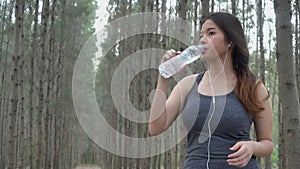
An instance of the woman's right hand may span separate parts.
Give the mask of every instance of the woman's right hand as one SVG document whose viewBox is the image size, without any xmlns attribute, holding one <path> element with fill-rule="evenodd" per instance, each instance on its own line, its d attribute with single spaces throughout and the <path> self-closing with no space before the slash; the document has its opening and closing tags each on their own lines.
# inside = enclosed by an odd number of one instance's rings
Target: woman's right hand
<svg viewBox="0 0 300 169">
<path fill-rule="evenodd" d="M 169 50 L 163 55 L 161 62 L 162 63 L 172 58 L 181 53 L 181 51 L 177 51 L 177 52 L 173 49 Z"/>
<path fill-rule="evenodd" d="M 162 58 L 161 63 L 165 62 L 170 59 L 182 53 L 180 52 L 182 51 L 177 51 L 177 53 L 174 49 L 170 49 L 172 50 L 169 50 L 164 54 Z M 187 68 L 188 65 L 184 65 L 178 72 L 177 74 L 181 73 L 183 71 Z M 160 75 L 161 77 L 165 79 L 165 78 Z M 170 79 L 169 77 L 168 79 Z"/>
</svg>

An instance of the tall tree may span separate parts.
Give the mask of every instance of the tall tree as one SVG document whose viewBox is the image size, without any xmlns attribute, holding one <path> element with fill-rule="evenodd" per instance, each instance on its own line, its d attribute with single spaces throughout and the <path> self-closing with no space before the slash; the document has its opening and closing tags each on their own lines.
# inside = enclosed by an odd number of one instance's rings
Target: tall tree
<svg viewBox="0 0 300 169">
<path fill-rule="evenodd" d="M 8 85 L 6 85 L 8 73 L 7 72 L 8 61 L 7 52 L 8 44 L 9 43 L 5 43 L 5 32 L 6 16 L 7 9 L 8 5 L 7 6 L 7 1 L 3 1 L 0 12 L 1 11 L 2 12 L 1 19 L 1 24 L 0 22 L 1 28 L 0 48 L 1 65 L 2 67 L 1 74 L 0 93 L 0 168 L 4 168 L 5 162 L 4 156 L 5 146 L 5 139 L 6 139 L 4 131 L 5 131 L 5 126 L 7 113 L 5 109 L 5 106 L 7 102 L 6 96 L 6 92 L 5 87 Z M 4 46 L 6 44 L 6 48 L 5 50 Z"/>
<path fill-rule="evenodd" d="M 260 79 L 261 79 L 264 84 L 265 82 L 265 60 L 264 53 L 265 55 L 264 48 L 264 36 L 263 32 L 264 24 L 264 17 L 263 10 L 264 6 L 262 2 L 262 0 L 258 0 L 257 3 L 258 3 L 257 8 L 258 8 L 257 11 L 258 32 L 259 44 L 260 62 Z"/>
<path fill-rule="evenodd" d="M 295 25 L 296 29 L 295 34 L 295 53 L 296 73 L 296 77 L 298 89 L 299 101 L 300 99 L 300 22 L 300 4 L 299 0 L 296 0 L 295 5 Z"/>
<path fill-rule="evenodd" d="M 242 13 L 241 11 L 242 15 L 242 26 L 244 30 L 245 28 L 245 9 L 246 3 L 245 5 L 245 0 L 242 0 Z"/>
<path fill-rule="evenodd" d="M 19 80 L 20 90 L 19 88 L 20 93 L 19 100 L 20 100 L 19 109 L 19 134 L 18 132 L 19 137 L 18 153 L 17 160 L 18 158 L 17 165 L 18 163 L 18 168 L 25 168 L 25 156 L 26 152 L 25 135 L 25 94 L 24 72 L 25 58 L 25 52 L 24 45 L 25 44 L 21 45 L 20 53 L 21 55 L 19 67 Z M 21 27 L 21 42 L 24 42 L 24 24 L 22 24 Z M 25 4 L 23 4 L 22 7 L 24 9 L 20 10 L 22 11 L 21 17 L 22 15 L 22 21 L 24 17 Z"/>
<path fill-rule="evenodd" d="M 42 118 L 44 113 L 44 98 L 45 98 L 44 94 L 44 90 L 45 76 L 44 78 L 45 72 L 45 66 L 47 55 L 47 42 L 46 44 L 47 38 L 48 27 L 49 9 L 49 0 L 43 0 L 42 16 L 41 23 L 41 41 L 40 46 L 41 56 L 39 60 L 39 73 L 38 94 L 38 104 L 37 125 L 38 129 L 37 138 L 37 153 L 36 164 L 36 168 L 42 168 L 43 164 L 43 156 L 44 158 L 43 151 L 43 146 L 44 148 L 43 139 L 43 122 Z"/>
<path fill-rule="evenodd" d="M 51 129 L 51 123 L 52 115 L 51 102 L 50 102 L 53 86 L 53 77 L 54 75 L 53 70 L 55 65 L 54 62 L 54 58 L 55 52 L 54 48 L 55 42 L 55 25 L 54 27 L 55 19 L 55 13 L 57 0 L 53 0 L 51 6 L 51 19 L 49 29 L 49 43 L 48 52 L 49 54 L 47 58 L 47 72 L 46 70 L 47 78 L 45 104 L 44 131 L 45 131 L 44 138 L 45 147 L 44 150 L 45 153 L 44 158 L 44 169 L 51 169 L 51 157 L 53 152 L 51 150 L 52 146 L 51 141 L 51 134 L 52 136 Z"/>
<path fill-rule="evenodd" d="M 231 4 L 232 8 L 231 6 L 232 12 L 232 14 L 235 15 L 237 14 L 236 9 L 237 5 L 237 1 L 235 0 L 231 0 Z"/>
<path fill-rule="evenodd" d="M 201 17 L 201 23 L 209 14 L 209 0 L 201 0 L 202 7 L 201 10 L 202 10 Z"/>
<path fill-rule="evenodd" d="M 292 32 L 291 21 L 291 1 L 284 1 L 274 0 L 274 6 L 276 17 L 276 48 L 277 62 L 279 78 L 279 92 L 282 109 L 283 130 L 284 146 L 285 157 L 284 161 L 283 168 L 295 169 L 299 167 L 300 163 L 298 159 L 300 158 L 300 145 L 298 144 L 300 140 L 300 133 L 299 116 L 300 112 L 299 105 L 299 98 L 296 85 L 295 72 L 292 50 L 292 41 L 291 36 Z M 289 68 L 286 67 L 288 64 Z"/>
<path fill-rule="evenodd" d="M 21 71 L 19 66 L 21 58 L 22 39 L 21 37 L 22 33 L 23 21 L 23 16 L 24 10 L 23 6 L 25 2 L 21 0 L 16 0 L 15 7 L 15 16 L 16 20 L 14 36 L 14 53 L 12 58 L 13 62 L 13 67 L 11 75 L 12 86 L 11 89 L 11 98 L 10 96 L 11 103 L 10 108 L 11 108 L 9 116 L 10 116 L 9 133 L 9 162 L 8 169 L 13 169 L 17 167 L 16 164 L 16 141 L 18 136 L 17 135 L 16 129 L 18 124 L 16 123 L 17 121 L 18 106 L 19 100 L 18 90 L 19 88 L 19 72 Z"/>
<path fill-rule="evenodd" d="M 35 105 L 34 95 L 35 83 L 34 85 L 36 73 L 35 70 L 35 65 L 36 59 L 35 61 L 35 56 L 38 56 L 37 47 L 37 40 L 38 30 L 39 4 L 39 0 L 35 0 L 34 5 L 33 3 L 34 11 L 33 28 L 31 36 L 32 36 L 31 49 L 30 64 L 30 68 L 29 73 L 30 71 L 29 82 L 30 80 L 29 87 L 29 103 L 28 101 L 29 107 L 29 112 L 28 110 L 29 117 L 28 122 L 29 132 L 28 136 L 29 146 L 29 166 L 32 167 L 34 166 L 34 161 L 35 157 L 34 152 L 34 137 L 33 132 Z"/>
<path fill-rule="evenodd" d="M 255 71 L 255 72 L 259 72 L 259 76 L 262 82 L 265 84 L 265 63 L 264 40 L 263 30 L 264 26 L 264 17 L 263 8 L 264 8 L 262 0 L 257 0 L 257 22 L 258 27 L 257 28 L 257 54 L 255 55 L 256 61 L 256 62 L 261 64 L 259 64 L 259 69 L 257 68 L 258 66 L 258 63 L 257 65 Z M 269 157 L 265 158 L 265 165 L 267 168 L 267 169 L 272 166 L 269 166 L 271 159 L 270 155 Z M 259 160 L 261 163 L 260 162 L 261 167 L 263 165 L 262 160 L 264 160 L 260 158 Z"/>
<path fill-rule="evenodd" d="M 215 7 L 214 9 L 215 5 L 215 0 L 211 0 L 211 12 L 215 12 Z"/>
<path fill-rule="evenodd" d="M 161 31 L 162 34 L 166 34 L 167 29 L 166 25 L 167 17 L 167 0 L 162 0 L 161 7 L 161 12 L 163 15 L 162 19 L 161 20 L 161 24 L 160 26 L 162 30 Z M 167 37 L 163 36 L 162 39 L 162 48 L 166 48 L 167 46 Z"/>
<path fill-rule="evenodd" d="M 198 23 L 200 22 L 198 14 L 199 10 L 198 9 L 199 7 L 198 2 L 199 2 L 198 0 L 194 0 L 194 14 L 193 12 L 194 17 L 193 21 L 194 31 L 193 29 L 194 33 L 194 38 L 195 36 L 194 42 L 195 44 L 198 43 L 198 39 L 196 37 L 200 36 L 199 35 L 199 25 Z"/>
<path fill-rule="evenodd" d="M 11 20 L 6 20 L 4 32 L 5 30 L 4 46 L 3 57 L 4 61 L 3 64 L 4 64 L 3 68 L 2 79 L 3 79 L 1 83 L 2 97 L 3 98 L 0 113 L 2 113 L 1 121 L 2 119 L 1 128 L 2 131 L 1 136 L 1 142 L 2 140 L 1 147 L 1 151 L 2 149 L 1 156 L 1 165 L 0 167 L 4 168 L 4 166 L 8 164 L 9 156 L 9 148 L 9 132 L 4 132 L 10 130 L 9 120 L 11 103 L 10 97 L 11 93 L 12 80 L 9 79 L 10 73 L 9 73 L 12 68 L 12 64 L 13 64 L 10 59 L 9 59 L 12 53 L 14 32 L 14 28 L 12 22 L 11 24 Z M 10 14 L 7 15 L 10 16 Z"/>
<path fill-rule="evenodd" d="M 54 129 L 53 133 L 54 137 L 53 150 L 53 159 L 52 164 L 53 168 L 59 169 L 60 168 L 61 158 L 61 137 L 62 115 L 62 107 L 60 103 L 62 102 L 62 99 L 59 99 L 62 97 L 63 75 L 64 60 L 66 51 L 63 49 L 67 48 L 65 47 L 66 43 L 66 30 L 65 30 L 67 19 L 66 13 L 67 7 L 67 0 L 62 0 L 60 6 L 61 4 L 60 13 L 60 24 L 58 32 L 60 32 L 60 37 L 58 41 L 58 54 L 56 62 L 56 73 L 55 80 L 56 82 L 54 92 L 54 102 L 56 106 L 55 105 L 54 112 L 54 118 L 53 123 Z"/>
</svg>

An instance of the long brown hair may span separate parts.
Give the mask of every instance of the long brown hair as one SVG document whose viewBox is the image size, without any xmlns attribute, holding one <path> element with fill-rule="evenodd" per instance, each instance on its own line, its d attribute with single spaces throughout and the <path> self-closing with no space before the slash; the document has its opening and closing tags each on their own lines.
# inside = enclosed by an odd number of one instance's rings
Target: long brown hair
<svg viewBox="0 0 300 169">
<path fill-rule="evenodd" d="M 202 23 L 209 19 L 213 21 L 225 34 L 225 41 L 229 43 L 230 42 L 233 44 L 234 48 L 232 59 L 232 63 L 235 74 L 237 78 L 237 83 L 235 89 L 235 93 L 238 98 L 241 102 L 247 111 L 249 113 L 256 117 L 259 112 L 264 111 L 264 107 L 262 105 L 262 101 L 258 99 L 257 92 L 257 87 L 263 82 L 259 81 L 257 83 L 257 77 L 250 71 L 249 66 L 249 58 L 250 56 L 245 37 L 240 21 L 233 15 L 231 14 L 220 12 L 216 12 L 208 16 Z"/>
</svg>

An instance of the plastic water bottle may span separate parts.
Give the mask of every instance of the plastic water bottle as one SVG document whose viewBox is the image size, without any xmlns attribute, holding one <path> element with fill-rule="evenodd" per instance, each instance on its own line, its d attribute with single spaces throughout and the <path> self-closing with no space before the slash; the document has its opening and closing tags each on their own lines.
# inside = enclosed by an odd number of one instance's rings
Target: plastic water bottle
<svg viewBox="0 0 300 169">
<path fill-rule="evenodd" d="M 195 45 L 191 46 L 186 49 L 180 54 L 161 64 L 160 64 L 159 68 L 158 68 L 161 75 L 165 78 L 169 78 L 178 72 L 184 65 L 189 64 L 200 58 L 201 54 L 205 49 L 203 45 Z"/>
</svg>

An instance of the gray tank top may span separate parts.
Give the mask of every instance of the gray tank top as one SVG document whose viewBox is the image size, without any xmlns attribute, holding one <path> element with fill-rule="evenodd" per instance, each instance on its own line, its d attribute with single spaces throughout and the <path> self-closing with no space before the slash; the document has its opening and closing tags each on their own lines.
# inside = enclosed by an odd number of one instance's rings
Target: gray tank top
<svg viewBox="0 0 300 169">
<path fill-rule="evenodd" d="M 188 132 L 187 139 L 186 156 L 183 169 L 207 169 L 207 164 L 208 156 L 210 156 L 209 161 L 209 169 L 235 169 L 239 167 L 229 166 L 226 160 L 229 154 L 234 153 L 229 149 L 238 142 L 250 140 L 250 127 L 252 123 L 252 118 L 248 115 L 243 106 L 236 96 L 233 91 L 223 96 L 216 96 L 215 99 L 217 104 L 216 105 L 215 110 L 212 117 L 212 97 L 200 94 L 197 89 L 204 73 L 200 73 L 197 78 L 187 98 L 186 104 L 182 114 L 183 121 Z M 256 157 L 253 156 L 247 165 L 242 169 L 259 169 L 259 166 Z M 211 136 L 209 150 L 208 149 L 209 141 L 208 137 L 209 135 L 208 124 L 210 124 L 211 131 L 212 131 Z M 224 102 L 223 107 L 220 103 Z M 210 123 L 208 121 L 211 117 Z"/>
</svg>

